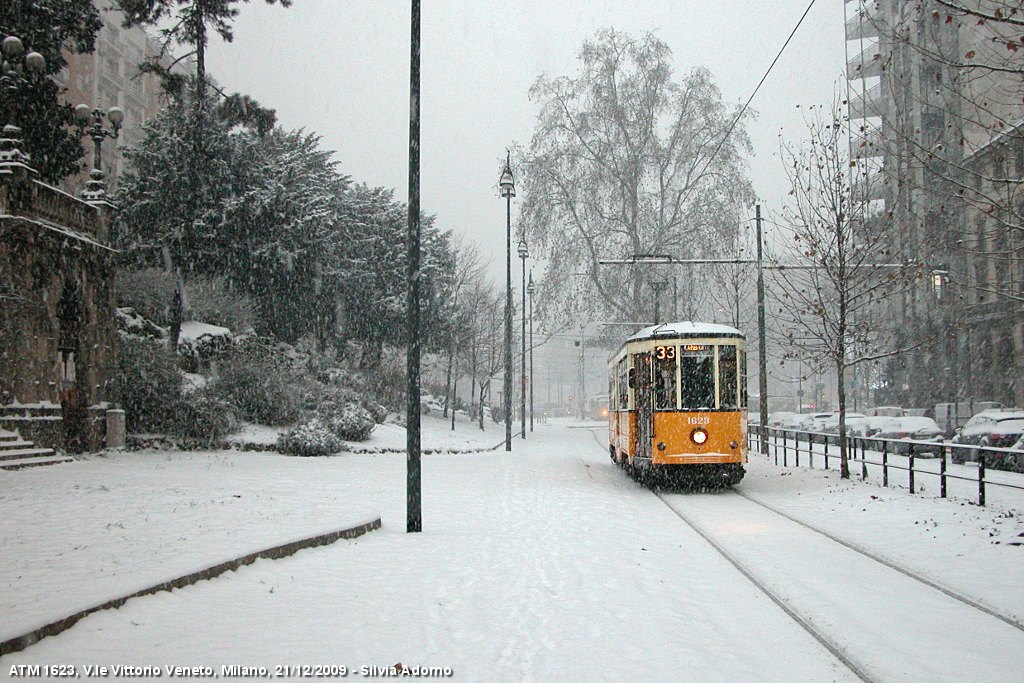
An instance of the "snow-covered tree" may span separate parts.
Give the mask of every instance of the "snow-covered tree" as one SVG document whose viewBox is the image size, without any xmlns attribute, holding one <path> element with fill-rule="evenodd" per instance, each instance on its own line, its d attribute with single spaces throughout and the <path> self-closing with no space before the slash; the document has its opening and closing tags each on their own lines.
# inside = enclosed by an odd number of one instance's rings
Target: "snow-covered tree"
<svg viewBox="0 0 1024 683">
<path fill-rule="evenodd" d="M 644 273 L 598 266 L 599 259 L 628 257 L 635 254 L 669 254 L 678 258 L 697 257 L 706 245 L 719 243 L 718 233 L 733 219 L 732 207 L 753 204 L 753 192 L 745 174 L 743 155 L 750 147 L 741 122 L 727 134 L 738 113 L 726 106 L 708 70 L 696 69 L 674 80 L 669 47 L 649 33 L 639 38 L 607 29 L 582 45 L 579 76 L 538 79 L 529 94 L 542 106 L 529 149 L 516 171 L 519 188 L 525 199 L 520 221 L 532 249 L 550 261 L 539 301 L 548 319 L 576 317 L 587 310 L 607 319 L 631 321 L 653 312 L 646 267 Z M 682 295 L 690 294 L 684 282 Z"/>
</svg>

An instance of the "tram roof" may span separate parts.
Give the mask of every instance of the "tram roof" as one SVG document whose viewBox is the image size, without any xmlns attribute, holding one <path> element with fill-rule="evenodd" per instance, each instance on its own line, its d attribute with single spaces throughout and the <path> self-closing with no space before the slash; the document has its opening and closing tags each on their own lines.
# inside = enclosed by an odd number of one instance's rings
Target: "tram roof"
<svg viewBox="0 0 1024 683">
<path fill-rule="evenodd" d="M 736 328 L 722 324 L 687 321 L 683 321 L 662 324 L 643 328 L 628 338 L 626 342 L 662 338 L 686 338 L 709 337 L 744 338 L 743 333 Z"/>
</svg>

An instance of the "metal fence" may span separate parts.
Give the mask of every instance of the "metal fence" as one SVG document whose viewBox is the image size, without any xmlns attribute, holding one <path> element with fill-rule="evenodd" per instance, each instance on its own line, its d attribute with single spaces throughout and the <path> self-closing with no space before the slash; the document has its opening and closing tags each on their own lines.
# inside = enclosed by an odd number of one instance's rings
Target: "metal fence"
<svg viewBox="0 0 1024 683">
<path fill-rule="evenodd" d="M 890 486 L 890 472 L 906 472 L 907 489 L 912 493 L 917 492 L 920 478 L 933 478 L 938 481 L 940 497 L 947 498 L 950 482 L 970 482 L 977 491 L 977 505 L 986 505 L 986 487 L 997 487 L 1024 491 L 1024 454 L 1018 450 L 958 444 L 947 441 L 920 441 L 905 439 L 883 439 L 872 437 L 852 436 L 847 439 L 847 459 L 851 474 L 859 464 L 861 479 L 868 479 L 871 469 L 879 468 L 883 487 Z M 818 463 L 823 469 L 840 468 L 840 453 L 837 434 L 768 428 L 768 453 L 762 454 L 774 459 L 775 465 L 800 467 L 802 462 L 813 470 Z M 748 446 L 756 452 L 760 426 L 748 425 Z M 971 473 L 970 467 L 955 467 L 962 463 L 977 467 L 976 475 Z"/>
</svg>

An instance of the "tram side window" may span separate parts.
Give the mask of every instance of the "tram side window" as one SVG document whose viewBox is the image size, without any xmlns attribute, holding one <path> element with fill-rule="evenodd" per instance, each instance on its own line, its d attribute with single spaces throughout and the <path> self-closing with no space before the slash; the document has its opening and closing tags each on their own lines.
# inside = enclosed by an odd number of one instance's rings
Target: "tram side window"
<svg viewBox="0 0 1024 683">
<path fill-rule="evenodd" d="M 739 367 L 740 406 L 742 408 L 748 407 L 747 374 L 747 356 L 745 351 L 738 351 Z"/>
<path fill-rule="evenodd" d="M 659 346 L 655 355 L 655 410 L 670 410 L 676 408 L 676 346 Z"/>
<path fill-rule="evenodd" d="M 699 350 L 680 350 L 680 357 L 682 410 L 709 410 L 715 408 L 715 387 L 713 347 L 709 346 Z"/>
<path fill-rule="evenodd" d="M 626 410 L 628 407 L 628 380 L 627 365 L 624 358 L 618 365 L 618 386 L 619 390 L 618 397 L 620 410 Z"/>
<path fill-rule="evenodd" d="M 719 347 L 719 365 L 720 409 L 734 409 L 738 408 L 737 378 L 738 374 L 737 359 L 737 350 L 735 346 L 723 345 Z"/>
</svg>

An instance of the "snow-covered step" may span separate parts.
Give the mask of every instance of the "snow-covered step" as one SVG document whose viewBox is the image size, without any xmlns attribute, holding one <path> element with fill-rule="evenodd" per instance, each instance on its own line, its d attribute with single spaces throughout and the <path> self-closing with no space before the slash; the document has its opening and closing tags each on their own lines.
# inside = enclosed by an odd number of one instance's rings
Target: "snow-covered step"
<svg viewBox="0 0 1024 683">
<path fill-rule="evenodd" d="M 5 451 L 0 451 L 0 462 L 5 462 L 11 460 L 20 460 L 43 456 L 50 456 L 54 455 L 53 449 L 47 448 L 32 448 L 30 443 L 28 448 L 24 448 Z"/>
<path fill-rule="evenodd" d="M 13 470 L 37 466 L 43 466 L 74 462 L 73 458 L 67 456 L 55 455 L 48 457 L 40 457 L 28 458 L 17 460 L 6 460 L 0 461 L 0 470 Z"/>
<path fill-rule="evenodd" d="M 15 440 L 5 441 L 0 441 L 0 453 L 6 451 L 24 448 L 32 446 L 34 442 L 22 440 L 19 438 Z"/>
<path fill-rule="evenodd" d="M 18 432 L 14 431 L 10 431 L 0 428 L 0 443 L 8 441 L 15 441 L 20 440 L 20 436 Z"/>
</svg>

